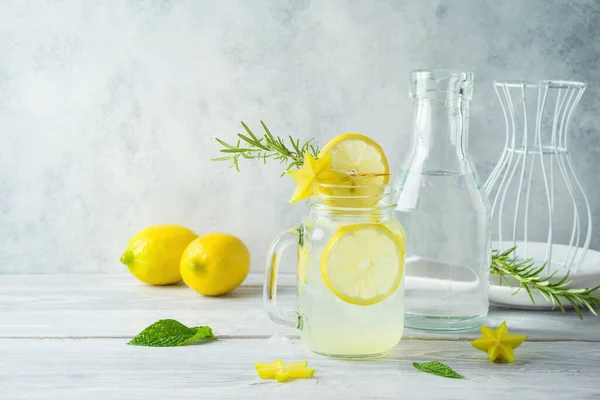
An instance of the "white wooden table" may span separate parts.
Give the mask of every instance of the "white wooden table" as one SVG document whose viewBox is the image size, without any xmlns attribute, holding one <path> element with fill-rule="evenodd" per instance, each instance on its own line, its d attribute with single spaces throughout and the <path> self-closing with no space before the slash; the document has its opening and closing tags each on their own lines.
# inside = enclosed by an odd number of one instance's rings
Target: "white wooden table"
<svg viewBox="0 0 600 400">
<path fill-rule="evenodd" d="M 313 354 L 299 340 L 296 332 L 273 324 L 261 309 L 260 275 L 250 275 L 243 286 L 227 297 L 206 299 L 182 285 L 167 287 L 152 287 L 141 284 L 129 275 L 0 275 L 0 400 L 35 399 L 371 399 L 600 399 L 600 319 L 587 312 L 581 322 L 574 313 L 513 311 L 496 308 L 491 310 L 487 325 L 495 326 L 506 320 L 512 332 L 529 335 L 529 339 L 517 350 L 515 364 L 489 364 L 485 354 L 472 348 L 468 341 L 479 335 L 477 331 L 449 335 L 429 334 L 407 331 L 404 339 L 386 358 L 369 361 L 340 361 Z M 128 347 L 127 341 L 152 322 L 171 317 L 189 325 L 210 325 L 219 339 L 209 344 L 168 348 Z M 316 370 L 315 378 L 284 383 L 257 379 L 254 362 L 270 362 L 276 358 L 289 361 L 307 359 Z M 417 371 L 410 364 L 435 360 L 447 363 L 468 379 L 462 380 L 445 379 Z M 289 285 L 280 290 L 280 302 L 293 304 L 294 289 Z M 294 281 L 285 275 L 283 280 L 290 284 Z"/>
</svg>

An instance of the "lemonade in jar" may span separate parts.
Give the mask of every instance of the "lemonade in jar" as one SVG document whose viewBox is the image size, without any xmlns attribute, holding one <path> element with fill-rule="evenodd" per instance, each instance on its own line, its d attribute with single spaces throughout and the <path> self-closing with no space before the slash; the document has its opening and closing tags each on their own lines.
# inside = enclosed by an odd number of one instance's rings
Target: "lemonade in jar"
<svg viewBox="0 0 600 400">
<path fill-rule="evenodd" d="M 315 158 L 308 156 L 302 168 L 290 173 L 299 185 L 293 199 L 308 198 L 308 216 L 300 225 L 281 234 L 271 244 L 265 269 L 264 292 L 265 307 L 271 319 L 278 323 L 299 329 L 302 340 L 315 352 L 328 356 L 346 358 L 366 358 L 379 357 L 394 347 L 402 337 L 404 322 L 404 268 L 405 236 L 404 229 L 394 217 L 396 194 L 389 185 L 389 169 L 385 155 L 379 145 L 366 136 L 355 134 L 336 136 Z M 288 246 L 298 246 L 297 283 L 297 309 L 292 312 L 279 310 L 276 305 L 276 284 L 281 252 Z"/>
</svg>

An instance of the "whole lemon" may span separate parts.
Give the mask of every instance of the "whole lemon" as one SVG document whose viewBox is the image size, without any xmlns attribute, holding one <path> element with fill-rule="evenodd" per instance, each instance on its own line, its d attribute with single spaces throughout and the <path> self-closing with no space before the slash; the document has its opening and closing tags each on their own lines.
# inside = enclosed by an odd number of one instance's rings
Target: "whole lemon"
<svg viewBox="0 0 600 400">
<path fill-rule="evenodd" d="M 176 283 L 182 280 L 179 268 L 181 256 L 187 245 L 199 236 L 184 226 L 174 225 L 158 225 L 144 229 L 131 238 L 125 251 L 120 258 L 121 262 L 126 265 L 131 273 L 142 282 L 153 285 L 164 285 Z"/>
<path fill-rule="evenodd" d="M 211 233 L 197 238 L 188 245 L 181 258 L 180 267 L 181 276 L 187 285 L 199 293 L 209 296 L 218 296 L 234 290 L 241 284 L 249 273 L 250 265 L 250 254 L 244 243 L 237 237 L 222 233 Z"/>
</svg>

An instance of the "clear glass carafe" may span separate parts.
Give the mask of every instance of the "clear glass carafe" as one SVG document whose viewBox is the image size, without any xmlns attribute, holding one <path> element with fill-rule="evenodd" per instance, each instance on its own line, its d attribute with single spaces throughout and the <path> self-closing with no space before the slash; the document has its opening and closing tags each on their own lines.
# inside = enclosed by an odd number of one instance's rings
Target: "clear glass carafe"
<svg viewBox="0 0 600 400">
<path fill-rule="evenodd" d="M 488 312 L 489 265 L 491 256 L 490 241 L 490 211 L 483 187 L 466 150 L 468 133 L 469 105 L 472 95 L 473 73 L 443 70 L 420 70 L 411 72 L 410 92 L 414 107 L 413 122 L 414 141 L 412 151 L 395 178 L 400 191 L 396 216 L 404 227 L 407 234 L 405 326 L 412 329 L 451 331 L 471 329 L 482 324 Z"/>
<path fill-rule="evenodd" d="M 404 326 L 404 281 L 403 277 L 405 245 L 404 230 L 394 216 L 396 194 L 389 185 L 364 187 L 348 186 L 318 185 L 308 203 L 309 214 L 300 225 L 277 236 L 271 245 L 266 264 L 264 280 L 264 303 L 267 313 L 274 322 L 298 329 L 302 340 L 315 352 L 328 356 L 346 358 L 371 358 L 383 355 L 397 344 L 402 337 Z M 276 304 L 278 270 L 282 251 L 289 246 L 298 246 L 297 269 L 297 310 L 281 311 Z M 357 285 L 355 291 L 338 290 L 338 283 L 343 284 L 358 279 L 366 277 L 365 285 Z M 374 281 L 375 292 L 367 296 L 369 283 Z M 331 256 L 345 261 L 334 266 Z M 343 275 L 350 271 L 356 271 L 348 276 Z"/>
</svg>

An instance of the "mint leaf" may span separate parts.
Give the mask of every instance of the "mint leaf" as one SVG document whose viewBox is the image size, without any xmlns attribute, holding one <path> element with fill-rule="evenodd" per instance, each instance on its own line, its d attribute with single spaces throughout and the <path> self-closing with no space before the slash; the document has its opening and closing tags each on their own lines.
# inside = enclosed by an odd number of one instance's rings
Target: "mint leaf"
<svg viewBox="0 0 600 400">
<path fill-rule="evenodd" d="M 131 340 L 128 344 L 131 345 L 157 347 L 161 347 L 178 346 L 192 343 L 201 339 L 215 339 L 211 328 L 207 326 L 192 327 L 188 327 L 178 321 L 171 319 L 164 320 L 160 320 L 149 326 Z"/>
<path fill-rule="evenodd" d="M 191 337 L 176 345 L 182 345 L 191 344 L 202 339 L 206 339 L 211 340 L 215 339 L 211 328 L 207 326 L 200 326 L 196 327 L 189 328 L 197 331 L 192 337 Z"/>
<path fill-rule="evenodd" d="M 430 362 L 421 364 L 413 362 L 413 367 L 423 372 L 424 372 L 448 378 L 464 379 L 464 377 L 456 372 L 448 366 L 442 363 L 437 361 Z"/>
</svg>

